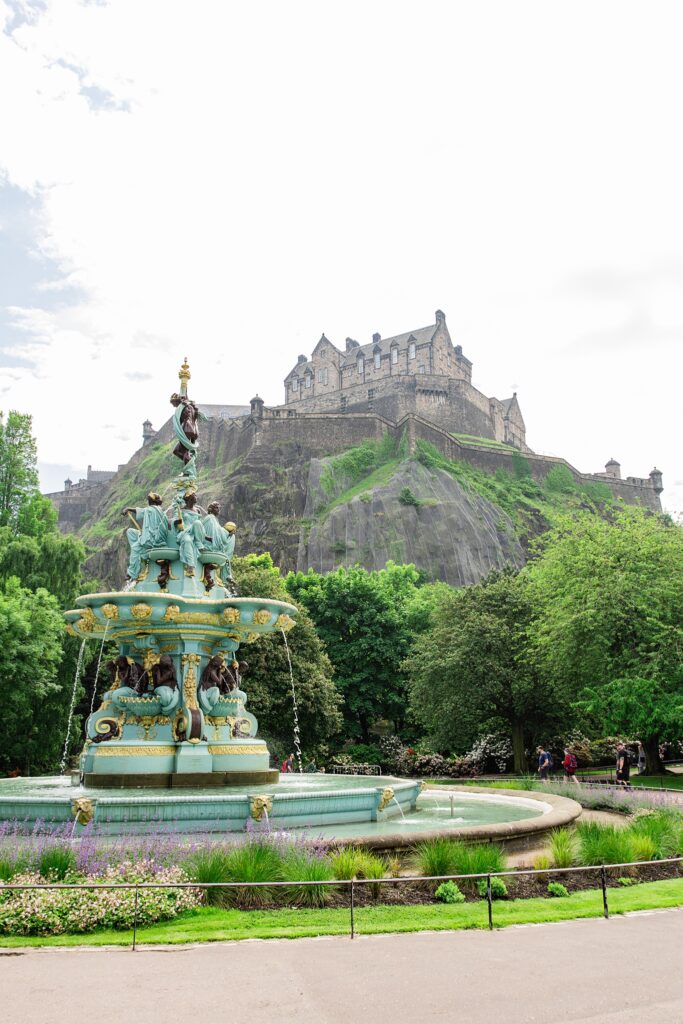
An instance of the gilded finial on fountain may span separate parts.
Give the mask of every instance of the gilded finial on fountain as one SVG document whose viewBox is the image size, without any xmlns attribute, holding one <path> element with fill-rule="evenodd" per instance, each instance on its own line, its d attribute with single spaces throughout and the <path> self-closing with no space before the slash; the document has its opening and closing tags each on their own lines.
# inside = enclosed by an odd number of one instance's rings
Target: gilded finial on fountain
<svg viewBox="0 0 683 1024">
<path fill-rule="evenodd" d="M 187 396 L 187 385 L 191 377 L 187 356 L 186 356 L 178 374 L 181 384 L 181 395 Z"/>
</svg>

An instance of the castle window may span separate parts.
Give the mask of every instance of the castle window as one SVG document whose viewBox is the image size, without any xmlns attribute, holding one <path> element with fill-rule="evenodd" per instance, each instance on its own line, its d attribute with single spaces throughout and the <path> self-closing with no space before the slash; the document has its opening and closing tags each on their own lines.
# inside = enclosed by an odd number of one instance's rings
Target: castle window
<svg viewBox="0 0 683 1024">
<path fill-rule="evenodd" d="M 381 352 L 377 350 L 374 354 L 374 365 L 376 369 L 381 368 Z"/>
<path fill-rule="evenodd" d="M 363 356 L 359 356 L 357 360 L 357 370 L 359 374 L 363 374 L 364 370 L 364 360 Z"/>
<path fill-rule="evenodd" d="M 368 400 L 371 401 L 374 399 L 374 389 L 369 389 L 368 392 Z"/>
<path fill-rule="evenodd" d="M 419 365 L 418 368 L 418 373 L 423 374 L 425 373 L 425 366 L 423 365 Z"/>
<path fill-rule="evenodd" d="M 296 377 L 292 379 L 291 384 L 291 388 L 293 392 L 297 392 L 299 388 L 299 381 Z"/>
<path fill-rule="evenodd" d="M 411 342 L 409 346 L 409 359 L 413 360 L 416 356 L 416 346 L 415 342 Z"/>
<path fill-rule="evenodd" d="M 305 386 L 306 388 L 310 388 L 312 384 L 312 373 L 308 370 L 305 375 Z"/>
<path fill-rule="evenodd" d="M 322 368 L 318 370 L 318 382 L 325 385 L 328 383 L 328 368 Z"/>
<path fill-rule="evenodd" d="M 392 364 L 398 364 L 398 346 L 392 346 L 391 351 L 391 360 Z"/>
</svg>

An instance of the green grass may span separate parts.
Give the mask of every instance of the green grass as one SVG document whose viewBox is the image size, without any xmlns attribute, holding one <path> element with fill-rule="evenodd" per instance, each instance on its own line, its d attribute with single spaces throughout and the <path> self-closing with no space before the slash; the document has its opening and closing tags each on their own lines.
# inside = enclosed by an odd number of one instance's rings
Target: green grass
<svg viewBox="0 0 683 1024">
<path fill-rule="evenodd" d="M 349 909 L 295 909 L 247 912 L 209 907 L 183 915 L 171 922 L 158 924 L 138 930 L 138 942 L 171 944 L 207 941 L 302 937 L 349 934 Z M 356 928 L 360 934 L 436 930 L 481 929 L 487 927 L 487 901 L 459 905 L 387 906 L 371 906 L 356 908 Z M 601 917 L 603 912 L 601 890 L 595 889 L 576 893 L 562 900 L 539 898 L 496 902 L 493 914 L 494 925 L 498 927 L 535 923 L 546 923 L 581 918 Z M 609 890 L 610 914 L 683 906 L 683 879 L 674 879 Z M 84 935 L 45 937 L 1 937 L 0 944 L 6 947 L 131 945 L 133 932 L 108 930 Z"/>
<path fill-rule="evenodd" d="M 466 444 L 475 444 L 481 446 L 499 449 L 510 452 L 515 451 L 513 447 L 504 443 L 492 439 L 454 432 L 451 436 L 455 439 Z"/>
</svg>

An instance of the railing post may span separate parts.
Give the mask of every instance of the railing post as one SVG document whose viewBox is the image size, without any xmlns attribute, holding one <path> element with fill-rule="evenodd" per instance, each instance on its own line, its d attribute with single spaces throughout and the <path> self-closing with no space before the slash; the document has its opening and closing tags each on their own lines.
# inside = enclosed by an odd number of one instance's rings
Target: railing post
<svg viewBox="0 0 683 1024">
<path fill-rule="evenodd" d="M 601 865 L 601 878 L 603 902 L 603 910 L 605 919 L 609 919 L 609 913 L 607 891 L 607 882 L 605 865 Z"/>
<path fill-rule="evenodd" d="M 355 938 L 355 923 L 354 919 L 355 901 L 355 876 L 353 876 L 351 880 L 350 912 L 351 939 Z"/>
<path fill-rule="evenodd" d="M 138 904 L 139 888 L 136 882 L 135 891 L 134 907 L 133 928 L 133 941 L 132 950 L 136 951 L 137 926 Z"/>
<path fill-rule="evenodd" d="M 489 929 L 493 931 L 492 903 L 492 893 L 491 874 L 487 874 L 487 892 L 488 914 L 488 919 Z"/>
</svg>

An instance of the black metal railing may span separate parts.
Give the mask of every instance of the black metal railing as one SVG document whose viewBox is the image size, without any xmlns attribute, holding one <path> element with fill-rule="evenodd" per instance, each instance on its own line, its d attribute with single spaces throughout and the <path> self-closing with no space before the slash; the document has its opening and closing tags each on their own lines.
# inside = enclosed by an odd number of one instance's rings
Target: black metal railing
<svg viewBox="0 0 683 1024">
<path fill-rule="evenodd" d="M 376 879 L 355 878 L 344 880 L 321 880 L 245 882 L 234 881 L 204 883 L 192 881 L 181 883 L 158 882 L 144 883 L 20 883 L 0 883 L 0 894 L 9 891 L 34 890 L 135 890 L 132 932 L 132 950 L 137 949 L 138 913 L 140 891 L 151 889 L 193 889 L 197 890 L 222 889 L 283 889 L 297 887 L 322 887 L 345 888 L 349 889 L 350 937 L 354 938 L 357 931 L 355 924 L 356 894 L 358 887 L 389 885 L 398 886 L 411 883 L 474 882 L 485 879 L 489 930 L 494 929 L 492 878 L 561 875 L 576 873 L 599 872 L 604 918 L 609 919 L 608 884 L 608 871 L 683 863 L 683 856 L 655 860 L 557 868 L 509 869 L 501 871 L 470 874 L 456 874 L 425 876 L 404 876 Z"/>
</svg>

